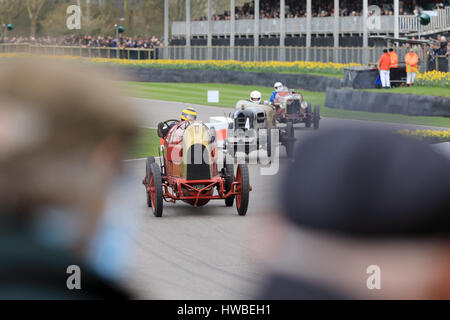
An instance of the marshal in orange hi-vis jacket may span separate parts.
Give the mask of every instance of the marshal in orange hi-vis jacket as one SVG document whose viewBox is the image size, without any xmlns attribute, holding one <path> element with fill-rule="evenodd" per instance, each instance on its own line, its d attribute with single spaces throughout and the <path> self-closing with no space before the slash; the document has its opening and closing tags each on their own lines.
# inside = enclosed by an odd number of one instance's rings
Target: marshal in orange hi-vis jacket
<svg viewBox="0 0 450 320">
<path fill-rule="evenodd" d="M 392 49 L 390 49 L 389 52 L 389 54 L 391 58 L 391 64 L 390 68 L 392 69 L 393 68 L 398 68 L 398 56 L 396 52 Z"/>
<path fill-rule="evenodd" d="M 405 57 L 406 69 L 407 73 L 409 73 L 413 72 L 418 73 L 418 62 L 419 58 L 416 52 L 410 51 L 412 52 L 408 52 Z"/>
<path fill-rule="evenodd" d="M 386 51 L 381 57 L 379 61 L 379 69 L 383 71 L 389 71 L 391 66 L 391 60 L 390 56 L 387 52 L 387 49 Z"/>
</svg>

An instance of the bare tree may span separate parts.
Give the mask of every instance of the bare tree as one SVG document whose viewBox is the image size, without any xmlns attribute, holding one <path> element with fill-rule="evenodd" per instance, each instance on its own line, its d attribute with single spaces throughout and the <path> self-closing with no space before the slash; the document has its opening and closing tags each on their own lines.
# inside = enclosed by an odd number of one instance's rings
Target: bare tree
<svg viewBox="0 0 450 320">
<path fill-rule="evenodd" d="M 129 0 L 124 0 L 124 11 L 126 26 L 129 27 L 130 17 L 130 11 L 129 4 Z"/>
<path fill-rule="evenodd" d="M 89 21 L 91 17 L 91 0 L 86 0 L 86 13 L 85 18 Z"/>
<path fill-rule="evenodd" d="M 36 29 L 38 20 L 39 18 L 39 14 L 42 8 L 46 1 L 47 0 L 27 0 L 26 3 L 29 17 L 30 21 L 30 37 L 34 37 L 36 33 Z"/>
<path fill-rule="evenodd" d="M 164 1 L 160 0 L 141 0 L 135 14 L 135 30 L 142 34 L 159 36 L 160 38 L 163 34 Z M 169 18 L 170 22 L 177 21 L 185 21 L 185 0 L 169 0 Z M 207 14 L 207 0 L 191 0 L 191 8 L 192 18 L 197 18 Z M 213 0 L 213 10 L 214 12 L 220 3 L 224 2 L 224 0 Z M 130 18 L 133 18 L 132 13 Z"/>
<path fill-rule="evenodd" d="M 23 7 L 23 1 L 11 0 L 0 0 L 0 20 L 2 24 L 5 23 L 12 23 L 15 18 L 19 15 Z"/>
</svg>

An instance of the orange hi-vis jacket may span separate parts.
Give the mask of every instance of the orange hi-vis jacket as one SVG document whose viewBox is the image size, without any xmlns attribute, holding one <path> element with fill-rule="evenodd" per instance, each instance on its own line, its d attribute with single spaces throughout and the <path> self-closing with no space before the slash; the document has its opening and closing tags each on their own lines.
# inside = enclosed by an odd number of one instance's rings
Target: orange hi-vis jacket
<svg viewBox="0 0 450 320">
<path fill-rule="evenodd" d="M 406 67 L 407 74 L 413 72 L 418 73 L 418 66 L 417 68 L 419 58 L 417 54 L 414 52 L 408 52 L 405 57 Z"/>
<path fill-rule="evenodd" d="M 391 68 L 398 68 L 398 55 L 393 51 L 389 53 L 391 58 Z"/>
<path fill-rule="evenodd" d="M 380 59 L 379 64 L 379 69 L 384 71 L 388 71 L 390 70 L 391 62 L 391 58 L 389 54 L 390 53 L 383 53 L 383 54 Z"/>
</svg>

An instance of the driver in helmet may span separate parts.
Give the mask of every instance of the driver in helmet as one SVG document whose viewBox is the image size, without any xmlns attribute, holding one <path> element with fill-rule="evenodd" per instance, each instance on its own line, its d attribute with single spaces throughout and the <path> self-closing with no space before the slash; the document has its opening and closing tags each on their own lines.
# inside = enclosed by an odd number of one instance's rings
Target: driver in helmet
<svg viewBox="0 0 450 320">
<path fill-rule="evenodd" d="M 189 107 L 184 109 L 183 110 L 181 116 L 181 121 L 195 121 L 197 118 L 197 113 L 195 109 L 191 107 Z"/>
<path fill-rule="evenodd" d="M 274 85 L 274 87 L 275 91 L 273 92 L 271 97 L 270 99 L 270 103 L 273 104 L 275 100 L 277 93 L 283 88 L 283 84 L 280 82 L 276 82 Z"/>
<path fill-rule="evenodd" d="M 250 101 L 253 103 L 257 104 L 261 104 L 261 98 L 262 96 L 260 92 L 258 91 L 253 91 L 252 93 L 251 91 L 250 97 Z"/>
<path fill-rule="evenodd" d="M 158 132 L 160 137 L 165 138 L 168 133 L 172 127 L 180 122 L 180 121 L 171 120 L 167 120 L 169 121 L 159 123 L 158 126 Z M 183 109 L 181 116 L 181 121 L 194 121 L 197 119 L 197 113 L 195 109 L 191 107 L 186 107 L 188 108 Z"/>
</svg>

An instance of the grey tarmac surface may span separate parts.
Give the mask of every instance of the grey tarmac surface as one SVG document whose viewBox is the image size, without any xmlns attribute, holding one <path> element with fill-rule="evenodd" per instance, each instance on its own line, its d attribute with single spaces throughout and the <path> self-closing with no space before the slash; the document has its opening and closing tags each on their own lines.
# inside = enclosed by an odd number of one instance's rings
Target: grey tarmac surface
<svg viewBox="0 0 450 320">
<path fill-rule="evenodd" d="M 145 160 L 131 160 L 126 162 L 126 171 L 129 176 L 130 182 L 117 199 L 118 203 L 137 215 L 138 223 L 138 231 L 133 240 L 134 258 L 130 261 L 131 269 L 126 282 L 127 286 L 141 298 L 178 299 L 251 299 L 263 283 L 264 271 L 259 262 L 252 255 L 252 249 L 258 242 L 258 237 L 271 237 L 270 230 L 262 227 L 261 218 L 267 213 L 277 210 L 277 196 L 284 170 L 289 162 L 285 155 L 285 150 L 281 146 L 280 157 L 280 173 L 275 176 L 266 176 L 261 174 L 259 165 L 250 165 L 250 180 L 253 190 L 250 194 L 250 202 L 247 216 L 243 217 L 238 216 L 235 207 L 227 208 L 222 200 L 211 202 L 204 207 L 194 208 L 181 202 L 176 204 L 165 204 L 163 218 L 155 218 L 150 208 L 146 206 L 144 187 L 141 182 L 145 172 Z M 172 118 L 178 119 L 184 104 L 179 103 L 130 98 L 129 101 L 140 114 L 140 126 L 156 127 L 158 122 Z M 426 128 L 421 126 L 336 119 L 322 119 L 320 131 L 340 127 L 362 128 L 368 126 L 395 131 L 406 128 Z M 208 121 L 209 117 L 227 114 L 234 109 L 199 106 L 195 106 L 201 121 Z M 299 141 L 314 134 L 314 131 L 300 126 L 296 130 L 296 137 Z"/>
</svg>

